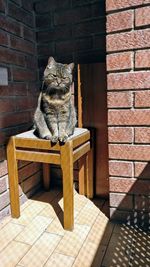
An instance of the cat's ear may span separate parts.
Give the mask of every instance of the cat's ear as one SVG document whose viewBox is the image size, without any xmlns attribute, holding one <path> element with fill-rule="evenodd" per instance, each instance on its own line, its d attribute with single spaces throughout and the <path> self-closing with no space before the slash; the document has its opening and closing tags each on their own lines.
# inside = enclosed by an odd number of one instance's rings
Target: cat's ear
<svg viewBox="0 0 150 267">
<path fill-rule="evenodd" d="M 74 63 L 71 63 L 67 65 L 68 68 L 70 72 L 72 72 L 74 68 Z"/>
<path fill-rule="evenodd" d="M 54 65 L 55 63 L 55 59 L 53 57 L 49 57 L 48 61 L 48 65 L 49 67 Z"/>
</svg>

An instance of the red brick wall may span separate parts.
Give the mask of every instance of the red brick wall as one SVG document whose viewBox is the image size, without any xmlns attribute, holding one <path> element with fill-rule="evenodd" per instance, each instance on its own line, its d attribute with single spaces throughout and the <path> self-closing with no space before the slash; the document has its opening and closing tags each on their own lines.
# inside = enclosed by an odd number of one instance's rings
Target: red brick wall
<svg viewBox="0 0 150 267">
<path fill-rule="evenodd" d="M 129 222 L 139 223 L 143 224 L 148 223 L 148 219 L 150 190 L 150 110 L 150 30 L 150 1 L 146 0 L 130 0 L 126 1 L 116 0 L 106 0 L 107 24 L 107 63 L 108 113 L 109 149 L 110 202 L 110 214 L 113 219 L 126 220 Z"/>
<path fill-rule="evenodd" d="M 8 68 L 8 75 L 9 79 L 8 86 L 0 86 L 0 218 L 9 212 L 9 193 L 6 156 L 5 151 L 5 146 L 7 143 L 9 136 L 26 130 L 32 125 L 32 116 L 36 105 L 38 88 L 37 83 L 37 58 L 36 49 L 35 26 L 35 21 L 32 4 L 32 1 L 20 0 L 11 1 L 5 0 L 0 0 L 0 66 Z M 28 163 L 20 163 L 20 175 L 21 183 L 20 192 L 21 200 L 25 199 L 25 195 L 21 191 L 22 190 L 29 195 L 36 189 L 40 180 L 40 165 Z M 35 178 L 35 173 L 37 174 L 36 179 Z"/>
<path fill-rule="evenodd" d="M 88 0 L 79 0 L 81 1 L 73 0 L 66 0 L 62 1 L 58 0 L 48 0 L 42 1 L 42 0 L 37 2 L 34 6 L 36 14 L 37 40 L 38 45 L 39 65 L 40 67 L 44 67 L 47 62 L 47 58 L 51 55 L 55 57 L 57 61 L 67 63 L 73 61 L 77 63 L 100 62 L 105 60 L 105 14 L 105 0 L 94 0 L 96 1 Z"/>
</svg>

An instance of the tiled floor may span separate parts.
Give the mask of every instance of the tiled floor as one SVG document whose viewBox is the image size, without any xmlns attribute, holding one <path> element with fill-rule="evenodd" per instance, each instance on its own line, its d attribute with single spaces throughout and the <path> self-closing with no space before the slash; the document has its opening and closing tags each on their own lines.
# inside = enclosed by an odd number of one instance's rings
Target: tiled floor
<svg viewBox="0 0 150 267">
<path fill-rule="evenodd" d="M 53 190 L 50 192 L 41 192 L 25 203 L 21 207 L 21 217 L 18 219 L 11 219 L 9 216 L 0 222 L 0 267 L 43 267 L 41 266 L 50 267 L 111 267 L 150 267 L 150 237 L 147 232 L 138 228 L 125 225 L 114 224 L 110 222 L 105 214 L 107 211 L 107 206 L 105 200 L 99 200 L 91 201 L 75 192 L 75 227 L 73 232 L 65 231 L 62 226 L 63 215 L 62 208 L 62 193 L 58 190 Z"/>
</svg>

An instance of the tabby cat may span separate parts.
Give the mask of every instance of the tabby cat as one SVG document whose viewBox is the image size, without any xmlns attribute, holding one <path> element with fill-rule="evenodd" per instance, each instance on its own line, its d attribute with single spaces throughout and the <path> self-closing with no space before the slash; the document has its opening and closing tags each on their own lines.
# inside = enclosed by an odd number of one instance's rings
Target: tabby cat
<svg viewBox="0 0 150 267">
<path fill-rule="evenodd" d="M 48 59 L 48 63 L 44 72 L 44 88 L 40 94 L 38 99 L 38 103 L 37 108 L 34 115 L 34 124 L 39 137 L 44 139 L 51 140 L 54 144 L 58 141 L 65 143 L 70 135 L 74 133 L 76 122 L 76 115 L 75 108 L 72 102 L 71 92 L 71 88 L 73 80 L 73 73 L 74 63 L 66 64 L 57 63 L 52 56 Z"/>
</svg>

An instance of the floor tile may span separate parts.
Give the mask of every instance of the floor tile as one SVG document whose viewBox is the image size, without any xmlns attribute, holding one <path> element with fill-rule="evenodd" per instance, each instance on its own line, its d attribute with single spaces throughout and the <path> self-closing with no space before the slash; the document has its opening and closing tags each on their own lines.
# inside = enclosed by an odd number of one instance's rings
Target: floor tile
<svg viewBox="0 0 150 267">
<path fill-rule="evenodd" d="M 46 233 L 44 233 L 35 243 L 34 245 L 22 259 L 19 263 L 21 265 L 29 267 L 34 267 L 32 266 L 38 267 L 42 267 L 46 262 L 50 256 L 53 252 L 57 245 L 60 240 L 60 237 L 57 235 Z"/>
<path fill-rule="evenodd" d="M 38 214 L 41 216 L 43 216 L 52 218 L 56 218 L 57 216 L 57 215 L 52 205 L 47 206 L 46 208 L 42 209 L 42 211 Z"/>
<path fill-rule="evenodd" d="M 92 225 L 94 222 L 99 212 L 99 210 L 90 200 L 83 208 L 79 213 L 75 219 L 75 223 L 80 224 L 92 226 Z"/>
<path fill-rule="evenodd" d="M 30 247 L 29 245 L 22 243 L 14 241 L 11 241 L 6 248 L 2 251 L 1 250 L 0 257 L 0 262 L 1 260 L 0 266 L 3 267 L 14 267 L 29 249 Z"/>
<path fill-rule="evenodd" d="M 70 267 L 72 266 L 75 259 L 75 258 L 68 256 L 56 253 L 54 253 L 47 262 L 44 267 Z"/>
<path fill-rule="evenodd" d="M 46 231 L 50 233 L 57 234 L 63 236 L 64 236 L 66 231 L 65 231 L 63 227 L 62 222 L 61 223 L 59 219 L 57 216 L 47 228 Z"/>
<path fill-rule="evenodd" d="M 72 232 L 68 231 L 65 232 L 65 234 L 61 240 L 57 248 L 56 247 L 56 252 L 62 254 L 64 254 L 70 256 L 75 257 L 78 255 L 79 251 L 81 248 L 83 243 L 87 236 L 90 229 L 90 227 L 86 225 L 78 225 L 76 224 L 74 229 Z"/>
<path fill-rule="evenodd" d="M 34 218 L 30 224 L 26 226 L 24 230 L 17 236 L 16 240 L 22 242 L 32 245 L 39 237 L 45 230 L 50 223 L 51 223 L 52 219 L 41 216 L 36 216 L 38 217 Z"/>
<path fill-rule="evenodd" d="M 2 229 L 9 221 L 10 223 L 11 217 L 9 216 L 4 217 L 1 221 L 0 219 L 0 229 Z"/>
<path fill-rule="evenodd" d="M 23 232 L 24 227 L 20 225 L 18 225 L 14 224 L 10 222 L 4 226 L 0 231 L 0 251 L 6 247 L 22 230 Z"/>
<path fill-rule="evenodd" d="M 44 204 L 37 201 L 35 201 L 33 202 L 22 211 L 24 212 L 21 212 L 20 217 L 16 219 L 13 219 L 13 222 L 19 224 L 26 225 L 30 224 L 31 221 L 47 206 L 45 205 Z"/>
<path fill-rule="evenodd" d="M 75 210 L 77 211 L 81 211 L 86 204 L 87 204 L 88 200 L 85 196 L 77 194 L 74 196 Z"/>
</svg>

